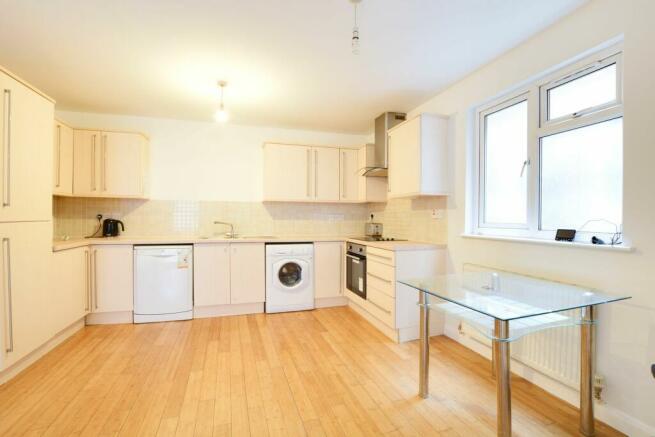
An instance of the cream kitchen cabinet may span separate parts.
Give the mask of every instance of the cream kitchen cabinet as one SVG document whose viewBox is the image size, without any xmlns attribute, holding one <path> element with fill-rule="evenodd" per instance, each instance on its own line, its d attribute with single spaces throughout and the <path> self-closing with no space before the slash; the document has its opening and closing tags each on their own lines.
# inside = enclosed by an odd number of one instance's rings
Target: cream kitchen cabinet
<svg viewBox="0 0 655 437">
<path fill-rule="evenodd" d="M 92 130 L 74 129 L 74 137 L 73 194 L 77 196 L 94 197 L 143 198 L 147 197 L 147 180 L 148 176 L 147 163 L 149 150 L 148 141 L 143 135 L 136 133 L 96 131 Z"/>
<path fill-rule="evenodd" d="M 53 253 L 53 280 L 47 296 L 49 314 L 51 321 L 52 333 L 56 334 L 82 318 L 90 311 L 91 300 L 90 285 L 90 253 L 87 247 L 57 251 Z"/>
<path fill-rule="evenodd" d="M 129 245 L 97 245 L 90 248 L 91 289 L 91 312 L 96 313 L 124 312 L 133 310 L 133 247 Z"/>
<path fill-rule="evenodd" d="M 206 244 L 194 244 L 194 306 L 204 306 L 223 305 L 230 304 L 230 245 L 227 243 L 210 243 Z"/>
<path fill-rule="evenodd" d="M 359 179 L 361 176 L 359 161 L 359 151 L 355 149 L 340 149 L 340 200 L 344 202 L 361 202 L 359 190 Z"/>
<path fill-rule="evenodd" d="M 448 195 L 450 188 L 449 183 L 447 134 L 448 122 L 447 118 L 430 114 L 421 114 L 394 127 L 388 131 L 389 138 L 388 175 L 389 191 L 388 198 Z"/>
<path fill-rule="evenodd" d="M 230 243 L 230 304 L 260 303 L 265 301 L 265 245 L 262 243 Z"/>
<path fill-rule="evenodd" d="M 317 302 L 317 307 L 324 306 L 319 303 L 322 299 L 335 298 L 343 296 L 343 277 L 344 247 L 342 242 L 314 242 L 314 276 L 315 298 Z"/>
<path fill-rule="evenodd" d="M 446 250 L 435 247 L 427 247 L 408 250 L 388 250 L 367 246 L 366 257 L 366 300 L 348 290 L 346 293 L 352 308 L 359 313 L 386 335 L 398 342 L 402 342 L 417 339 L 419 331 L 419 318 L 418 295 L 416 290 L 397 282 L 405 279 L 442 274 L 446 272 Z"/>
<path fill-rule="evenodd" d="M 311 201 L 313 197 L 313 183 L 310 175 L 313 159 L 311 147 L 279 144 L 264 144 L 264 181 L 263 192 L 265 201 Z"/>
<path fill-rule="evenodd" d="M 52 169 L 54 103 L 0 69 L 0 91 L 2 95 L 0 106 L 0 222 L 52 220 Z"/>
<path fill-rule="evenodd" d="M 48 316 L 51 310 L 48 305 L 48 295 L 51 291 L 52 278 L 52 224 L 48 222 L 0 223 L 1 260 L 0 279 L 0 290 L 2 298 L 0 302 L 0 341 L 2 347 L 0 351 L 0 369 L 9 367 L 35 350 L 47 341 L 52 334 Z"/>
<path fill-rule="evenodd" d="M 54 137 L 53 162 L 54 166 L 53 175 L 53 195 L 70 196 L 73 194 L 73 139 L 74 135 L 71 127 L 55 119 L 54 128 Z"/>
<path fill-rule="evenodd" d="M 313 201 L 326 202 L 338 202 L 340 199 L 340 158 L 339 149 L 335 148 L 319 147 L 315 147 L 311 149 L 313 156 L 313 165 L 311 173 L 314 179 Z"/>
<path fill-rule="evenodd" d="M 267 143 L 264 147 L 264 201 L 330 202 L 340 202 L 342 185 L 340 175 L 340 149 L 333 147 L 316 147 L 297 145 L 290 145 Z"/>
</svg>

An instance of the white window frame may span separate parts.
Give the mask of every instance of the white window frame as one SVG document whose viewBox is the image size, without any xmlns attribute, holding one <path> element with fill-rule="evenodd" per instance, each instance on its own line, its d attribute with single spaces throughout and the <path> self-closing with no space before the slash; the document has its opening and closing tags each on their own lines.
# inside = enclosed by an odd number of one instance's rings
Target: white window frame
<svg viewBox="0 0 655 437">
<path fill-rule="evenodd" d="M 476 234 L 553 240 L 555 231 L 541 230 L 541 141 L 545 137 L 614 119 L 623 117 L 623 105 L 622 46 L 615 46 L 596 53 L 531 82 L 476 109 L 475 129 L 474 180 L 475 185 L 472 212 L 471 231 Z M 527 179 L 526 225 L 489 223 L 484 223 L 485 163 L 485 116 L 514 105 L 523 101 L 528 101 L 527 160 L 524 174 Z M 548 120 L 547 95 L 549 90 L 606 67 L 616 63 L 617 84 L 616 99 L 591 108 L 585 108 L 575 113 Z M 612 233 L 600 233 L 578 232 L 577 238 L 589 240 L 593 234 L 610 240 Z"/>
</svg>

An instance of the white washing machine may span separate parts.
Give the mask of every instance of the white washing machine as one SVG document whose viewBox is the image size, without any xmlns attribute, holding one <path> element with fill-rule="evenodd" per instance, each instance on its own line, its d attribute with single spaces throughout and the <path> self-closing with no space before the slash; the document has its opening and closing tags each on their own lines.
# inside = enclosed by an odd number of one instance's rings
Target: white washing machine
<svg viewBox="0 0 655 437">
<path fill-rule="evenodd" d="M 313 244 L 309 243 L 300 243 L 296 244 L 266 244 L 266 312 L 271 313 L 314 309 Z"/>
</svg>

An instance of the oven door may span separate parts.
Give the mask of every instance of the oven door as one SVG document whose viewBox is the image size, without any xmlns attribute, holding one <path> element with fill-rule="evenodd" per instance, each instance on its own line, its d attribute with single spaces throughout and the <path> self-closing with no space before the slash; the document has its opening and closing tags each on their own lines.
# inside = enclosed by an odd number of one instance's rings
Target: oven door
<svg viewBox="0 0 655 437">
<path fill-rule="evenodd" d="M 366 300 L 366 258 L 346 253 L 346 288 Z"/>
</svg>

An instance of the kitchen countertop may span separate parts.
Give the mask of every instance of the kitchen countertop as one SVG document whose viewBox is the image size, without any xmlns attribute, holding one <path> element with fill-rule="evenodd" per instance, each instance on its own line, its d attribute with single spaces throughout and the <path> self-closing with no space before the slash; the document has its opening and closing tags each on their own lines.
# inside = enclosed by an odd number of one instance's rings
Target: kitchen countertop
<svg viewBox="0 0 655 437">
<path fill-rule="evenodd" d="M 346 241 L 386 250 L 400 251 L 405 250 L 422 250 L 438 248 L 445 248 L 446 244 L 440 244 L 412 241 L 365 241 L 343 236 L 327 237 L 303 236 L 261 236 L 232 238 L 218 237 L 207 238 L 196 236 L 150 236 L 146 237 L 132 236 L 118 236 L 120 237 L 97 238 L 80 238 L 65 240 L 54 240 L 53 245 L 53 252 L 92 245 L 108 245 L 123 244 L 130 245 L 153 244 L 197 244 L 217 242 L 252 243 L 281 243 Z"/>
</svg>

